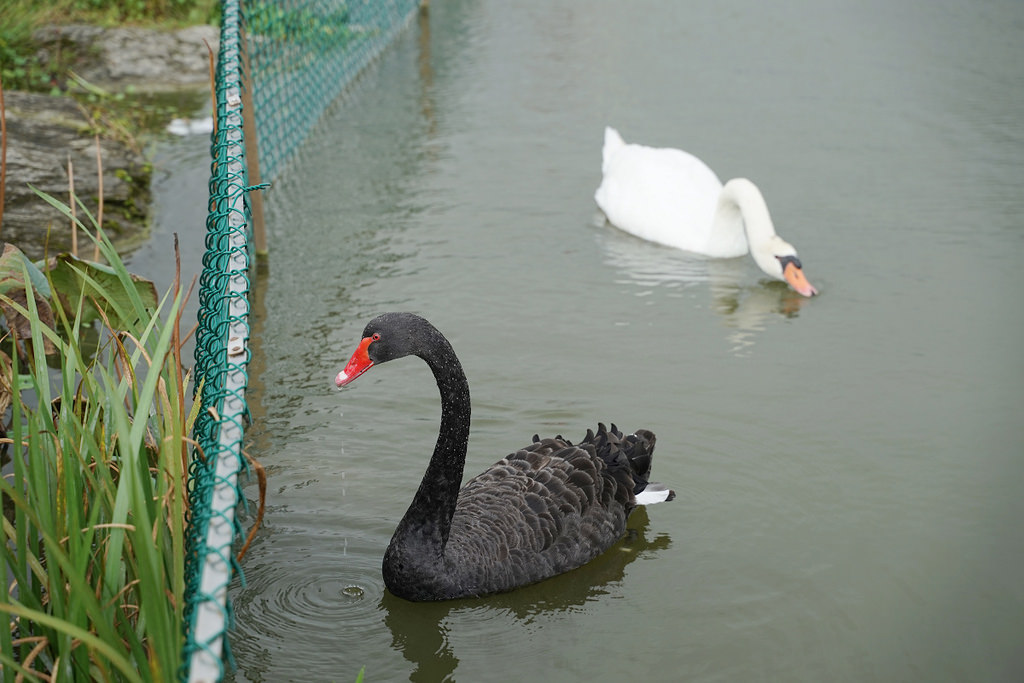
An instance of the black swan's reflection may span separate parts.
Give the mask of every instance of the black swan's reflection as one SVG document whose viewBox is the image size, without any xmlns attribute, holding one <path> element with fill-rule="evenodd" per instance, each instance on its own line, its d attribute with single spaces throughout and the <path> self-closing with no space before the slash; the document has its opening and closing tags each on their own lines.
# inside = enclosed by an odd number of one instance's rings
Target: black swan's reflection
<svg viewBox="0 0 1024 683">
<path fill-rule="evenodd" d="M 495 610 L 502 614 L 509 614 L 528 624 L 539 614 L 572 610 L 608 592 L 610 588 L 623 581 L 626 566 L 643 554 L 668 548 L 672 542 L 668 534 L 658 533 L 652 540 L 647 538 L 649 519 L 645 506 L 637 508 L 629 518 L 626 535 L 606 552 L 586 565 L 575 570 L 511 592 L 481 598 L 430 603 L 411 603 L 384 591 L 378 608 L 384 612 L 384 622 L 392 634 L 392 646 L 416 667 L 409 679 L 416 682 L 451 681 L 459 661 L 449 644 L 447 617 L 462 610 Z"/>
</svg>

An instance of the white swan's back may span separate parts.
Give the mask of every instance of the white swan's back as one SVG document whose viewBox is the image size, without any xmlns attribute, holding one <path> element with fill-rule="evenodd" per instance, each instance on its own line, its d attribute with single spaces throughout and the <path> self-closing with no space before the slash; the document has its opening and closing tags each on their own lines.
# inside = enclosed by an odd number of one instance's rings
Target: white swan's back
<svg viewBox="0 0 1024 683">
<path fill-rule="evenodd" d="M 714 217 L 723 185 L 715 173 L 700 159 L 680 149 L 658 148 L 626 143 L 615 129 L 608 127 L 605 131 L 602 166 L 603 180 L 595 195 L 595 200 L 610 222 L 618 228 L 644 239 L 680 249 L 715 257 L 737 257 L 748 252 L 748 244 L 741 225 L 727 233 L 713 231 Z"/>
</svg>

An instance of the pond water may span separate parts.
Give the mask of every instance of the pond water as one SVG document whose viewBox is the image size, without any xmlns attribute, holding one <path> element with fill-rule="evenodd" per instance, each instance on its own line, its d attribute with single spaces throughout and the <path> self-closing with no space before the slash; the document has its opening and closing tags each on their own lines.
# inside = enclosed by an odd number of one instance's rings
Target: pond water
<svg viewBox="0 0 1024 683">
<path fill-rule="evenodd" d="M 1024 87 L 1024 4 L 1014 0 L 965 5 L 924 2 L 673 2 L 432 0 L 428 22 L 415 23 L 326 115 L 300 156 L 266 195 L 271 247 L 269 270 L 256 283 L 248 452 L 269 471 L 268 512 L 232 592 L 237 623 L 231 635 L 236 681 L 353 680 L 363 666 L 368 681 L 747 681 L 1023 680 L 1024 632 L 1024 305 Z M 636 513 L 630 537 L 595 562 L 562 577 L 494 598 L 414 605 L 384 592 L 380 557 L 421 476 L 438 430 L 438 394 L 426 365 L 410 358 L 377 369 L 341 392 L 332 385 L 369 319 L 386 310 L 415 310 L 449 336 L 465 367 L 475 399 L 467 476 L 540 434 L 579 437 L 599 420 L 658 434 L 654 477 L 675 487 L 677 500 Z M 749 258 L 714 262 L 637 240 L 603 223 L 595 205 L 604 125 L 615 125 L 629 141 L 688 149 L 724 177 L 748 176 L 761 186 L 781 235 L 796 245 L 818 297 L 806 300 L 764 277 Z"/>
</svg>

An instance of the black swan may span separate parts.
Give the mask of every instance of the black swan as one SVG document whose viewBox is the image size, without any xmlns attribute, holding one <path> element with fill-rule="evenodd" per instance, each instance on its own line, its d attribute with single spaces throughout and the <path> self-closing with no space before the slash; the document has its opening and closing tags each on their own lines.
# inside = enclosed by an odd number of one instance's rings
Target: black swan
<svg viewBox="0 0 1024 683">
<path fill-rule="evenodd" d="M 610 430 L 601 424 L 576 445 L 561 437 L 541 439 L 535 435 L 532 443 L 502 459 L 461 488 L 470 427 L 470 394 L 467 380 L 450 342 L 426 319 L 410 313 L 384 313 L 368 323 L 357 349 L 335 382 L 341 388 L 377 364 L 409 355 L 419 356 L 430 366 L 439 388 L 442 408 L 439 436 L 421 484 L 391 540 L 383 560 L 383 579 L 390 592 L 413 602 L 480 596 L 514 589 L 577 568 L 604 552 L 624 534 L 628 515 L 638 505 L 673 499 L 673 491 L 648 481 L 655 438 L 647 429 L 625 436 L 612 425 Z"/>
</svg>

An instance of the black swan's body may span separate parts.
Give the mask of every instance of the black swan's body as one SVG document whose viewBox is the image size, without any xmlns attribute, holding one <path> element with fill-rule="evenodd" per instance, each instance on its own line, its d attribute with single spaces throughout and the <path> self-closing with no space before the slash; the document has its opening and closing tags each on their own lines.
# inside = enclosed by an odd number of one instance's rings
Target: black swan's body
<svg viewBox="0 0 1024 683">
<path fill-rule="evenodd" d="M 339 387 L 350 382 L 374 365 L 408 355 L 420 356 L 432 369 L 441 395 L 442 411 L 439 438 L 423 479 L 383 558 L 383 578 L 391 593 L 410 600 L 436 600 L 476 596 L 510 590 L 574 569 L 603 553 L 624 534 L 627 516 L 640 503 L 672 499 L 673 492 L 648 481 L 655 436 L 645 429 L 624 437 L 614 426 L 609 430 L 600 424 L 596 434 L 589 430 L 583 441 L 575 445 L 561 437 L 534 440 L 530 445 L 505 457 L 460 489 L 469 436 L 470 402 L 468 383 L 453 349 L 441 333 L 422 317 L 406 313 L 387 313 L 376 318 L 366 326 L 361 343 L 336 381 Z"/>
</svg>

